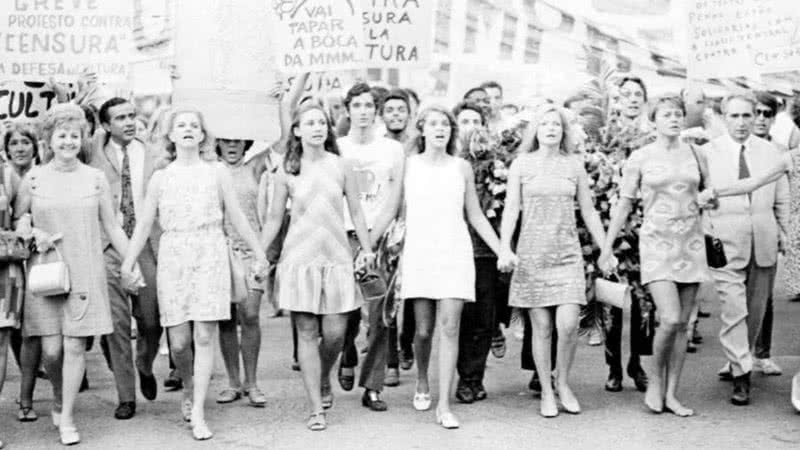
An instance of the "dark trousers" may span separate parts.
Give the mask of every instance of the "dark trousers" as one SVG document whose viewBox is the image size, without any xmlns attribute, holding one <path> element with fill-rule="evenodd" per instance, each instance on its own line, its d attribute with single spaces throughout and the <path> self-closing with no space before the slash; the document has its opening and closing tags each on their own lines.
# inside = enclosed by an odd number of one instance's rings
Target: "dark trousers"
<svg viewBox="0 0 800 450">
<path fill-rule="evenodd" d="M 397 318 L 395 317 L 391 322 L 388 329 L 387 350 L 387 367 L 390 368 L 395 369 L 399 368 L 399 346 L 398 335 Z"/>
<path fill-rule="evenodd" d="M 457 370 L 461 381 L 469 383 L 482 383 L 484 377 L 486 362 L 491 345 L 492 338 L 495 327 L 495 307 L 496 299 L 502 295 L 496 258 L 475 258 L 475 302 L 465 303 L 462 312 L 459 335 L 459 350 L 457 362 Z"/>
<path fill-rule="evenodd" d="M 403 353 L 405 358 L 412 359 L 414 354 L 413 348 L 413 344 L 416 331 L 416 323 L 414 311 L 414 304 L 412 299 L 404 299 L 403 312 L 403 319 L 399 335 L 399 350 Z"/>
<path fill-rule="evenodd" d="M 767 300 L 763 319 L 760 331 L 757 337 L 755 347 L 755 357 L 761 359 L 766 359 L 771 357 L 771 340 L 773 324 L 773 297 L 771 294 Z"/>
<path fill-rule="evenodd" d="M 384 324 L 382 318 L 383 300 L 367 301 L 368 319 L 369 323 L 367 336 L 368 348 L 361 369 L 358 386 L 378 392 L 382 391 L 387 362 L 389 329 Z M 358 363 L 358 354 L 355 342 L 360 327 L 361 311 L 355 310 L 349 314 L 347 329 L 345 335 L 345 350 L 342 357 L 341 367 L 354 368 Z M 390 297 L 387 301 L 393 301 Z"/>
<path fill-rule="evenodd" d="M 605 359 L 608 366 L 610 374 L 620 378 L 623 375 L 621 350 L 623 311 L 619 308 L 612 307 L 610 311 L 611 326 L 607 329 L 605 341 Z M 647 341 L 647 337 L 641 336 L 641 314 L 638 301 L 635 298 L 631 303 L 630 332 L 630 357 L 628 363 L 629 368 L 636 369 L 640 367 L 640 355 L 647 353 L 641 351 L 642 342 Z"/>
</svg>

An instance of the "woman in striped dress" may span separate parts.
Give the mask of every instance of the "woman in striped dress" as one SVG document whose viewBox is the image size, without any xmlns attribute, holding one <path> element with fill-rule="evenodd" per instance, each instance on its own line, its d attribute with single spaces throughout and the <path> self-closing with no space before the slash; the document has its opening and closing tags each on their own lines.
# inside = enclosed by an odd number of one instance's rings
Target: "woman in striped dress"
<svg viewBox="0 0 800 450">
<path fill-rule="evenodd" d="M 312 412 L 307 424 L 310 431 L 324 430 L 327 426 L 325 412 L 333 403 L 330 381 L 330 371 L 342 348 L 348 313 L 361 307 L 355 292 L 353 259 L 344 224 L 343 196 L 345 197 L 362 248 L 371 248 L 365 221 L 361 208 L 356 181 L 348 163 L 340 157 L 330 122 L 323 108 L 318 104 L 306 103 L 295 113 L 292 123 L 292 132 L 283 166 L 276 175 L 272 206 L 261 239 L 267 248 L 279 233 L 288 198 L 292 203 L 292 215 L 276 271 L 276 297 L 280 308 L 291 311 L 293 322 L 298 334 L 298 356 L 304 384 L 312 406 Z M 366 257 L 375 260 L 370 252 Z"/>
</svg>

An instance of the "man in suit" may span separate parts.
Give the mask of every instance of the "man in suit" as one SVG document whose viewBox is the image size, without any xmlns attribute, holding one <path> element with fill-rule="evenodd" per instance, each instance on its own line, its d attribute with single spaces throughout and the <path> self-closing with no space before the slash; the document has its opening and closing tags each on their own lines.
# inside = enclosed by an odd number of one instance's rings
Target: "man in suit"
<svg viewBox="0 0 800 450">
<path fill-rule="evenodd" d="M 136 296 L 131 296 L 124 290 L 120 273 L 121 256 L 109 244 L 107 237 L 103 236 L 104 253 L 106 264 L 109 295 L 114 329 L 112 334 L 103 337 L 109 347 L 111 362 L 118 393 L 119 403 L 114 415 L 119 420 L 129 419 L 135 415 L 136 407 L 135 380 L 131 338 L 131 316 L 136 317 L 138 330 L 136 364 L 143 396 L 149 400 L 155 400 L 157 393 L 157 383 L 152 372 L 153 362 L 157 354 L 162 330 L 160 326 L 156 292 L 156 266 L 157 236 L 155 233 L 143 250 L 138 261 L 146 286 L 141 288 Z M 155 169 L 156 157 L 143 143 L 135 138 L 136 128 L 135 121 L 136 113 L 134 105 L 122 98 L 116 97 L 104 103 L 99 111 L 100 122 L 107 134 L 106 143 L 91 154 L 90 165 L 101 170 L 106 174 L 119 222 L 128 237 L 132 235 L 135 224 L 137 211 L 143 206 L 147 185 Z"/>
<path fill-rule="evenodd" d="M 719 208 L 710 212 L 714 234 L 723 241 L 728 263 L 723 269 L 711 269 L 721 304 L 722 328 L 720 332 L 720 340 L 727 358 L 734 387 L 731 402 L 736 405 L 749 404 L 750 374 L 754 365 L 753 348 L 762 323 L 767 300 L 773 289 L 779 249 L 785 241 L 789 218 L 789 192 L 788 179 L 784 176 L 776 182 L 763 187 L 751 194 L 721 198 Z M 736 94 L 726 98 L 722 105 L 727 132 L 703 147 L 708 161 L 711 186 L 726 186 L 738 179 L 764 174 L 780 156 L 780 151 L 769 142 L 753 134 L 757 101 L 749 95 Z M 725 377 L 727 367 L 720 374 Z"/>
</svg>

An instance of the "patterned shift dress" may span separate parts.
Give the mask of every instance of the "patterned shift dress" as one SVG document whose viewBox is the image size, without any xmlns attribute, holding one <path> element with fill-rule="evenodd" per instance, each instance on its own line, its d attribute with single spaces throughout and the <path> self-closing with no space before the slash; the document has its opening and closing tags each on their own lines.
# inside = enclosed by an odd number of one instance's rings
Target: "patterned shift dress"
<svg viewBox="0 0 800 450">
<path fill-rule="evenodd" d="M 685 144 L 676 149 L 666 150 L 655 144 L 650 144 L 631 155 L 626 164 L 620 192 L 620 196 L 635 200 L 640 189 L 644 210 L 644 219 L 640 232 L 639 248 L 641 261 L 641 282 L 645 284 L 655 281 L 671 281 L 681 283 L 698 283 L 710 280 L 706 259 L 704 236 L 700 219 L 700 211 L 696 200 L 700 178 L 700 174 L 695 157 L 690 147 Z"/>
<path fill-rule="evenodd" d="M 255 232 L 259 235 L 262 227 L 259 217 L 257 204 L 259 184 L 253 173 L 252 167 L 241 162 L 233 166 L 222 163 L 231 175 L 237 200 L 250 225 Z M 253 252 L 241 236 L 236 232 L 227 215 L 224 217 L 224 229 L 233 254 L 241 260 L 242 266 L 247 272 L 247 288 L 253 290 L 264 290 L 263 283 L 258 283 L 250 274 L 249 269 L 254 260 Z"/>
<path fill-rule="evenodd" d="M 583 170 L 583 161 L 581 157 L 572 155 L 568 156 L 543 157 L 535 152 L 518 156 L 512 165 L 510 178 L 518 175 L 521 183 L 522 223 L 517 249 L 519 263 L 512 276 L 510 291 L 509 306 L 524 308 L 538 308 L 569 304 L 586 304 L 585 290 L 584 265 L 579 241 L 574 211 L 577 191 L 578 178 Z"/>
<path fill-rule="evenodd" d="M 790 222 L 789 239 L 791 244 L 786 253 L 784 275 L 786 290 L 789 295 L 793 296 L 800 295 L 800 150 L 794 150 L 789 152 L 792 162 L 791 168 L 789 172 L 790 194 Z"/>
<path fill-rule="evenodd" d="M 217 178 L 218 162 L 205 162 L 189 165 L 180 165 L 173 162 L 155 175 L 161 177 L 157 194 L 159 223 L 163 231 L 159 246 L 157 273 L 158 300 L 162 327 L 176 326 L 189 321 L 211 321 L 228 320 L 230 316 L 231 288 L 230 269 L 226 239 L 223 229 L 223 207 Z"/>
<path fill-rule="evenodd" d="M 24 276 L 22 263 L 0 263 L 0 329 L 19 327 L 24 293 Z M 10 181 L 11 169 L 7 164 L 0 164 L 0 196 L 5 196 L 6 208 L 0 210 L 0 225 L 4 231 L 11 231 L 11 209 L 9 204 L 15 196 Z"/>
</svg>

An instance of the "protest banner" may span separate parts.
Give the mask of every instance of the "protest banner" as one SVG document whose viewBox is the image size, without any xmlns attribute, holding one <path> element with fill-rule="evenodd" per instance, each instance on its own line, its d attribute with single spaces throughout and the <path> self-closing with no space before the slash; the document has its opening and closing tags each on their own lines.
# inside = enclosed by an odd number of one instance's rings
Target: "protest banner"
<svg viewBox="0 0 800 450">
<path fill-rule="evenodd" d="M 363 11 L 362 20 L 365 36 L 367 67 L 426 66 L 430 65 L 433 40 L 435 9 L 435 0 L 362 0 Z"/>
<path fill-rule="evenodd" d="M 3 0 L 0 5 L 0 80 L 45 81 L 51 77 L 65 81 L 73 81 L 85 68 L 97 74 L 103 82 L 123 82 L 127 76 L 127 63 L 131 56 L 132 4 L 130 0 Z"/>
<path fill-rule="evenodd" d="M 45 82 L 32 82 L 9 81 L 0 83 L 0 122 L 12 121 L 16 122 L 39 121 L 47 110 L 57 103 L 55 92 Z M 76 94 L 74 86 L 69 86 L 69 96 L 73 98 Z"/>
<path fill-rule="evenodd" d="M 365 79 L 366 75 L 363 71 L 355 70 L 343 71 L 322 72 L 312 73 L 307 81 L 302 96 L 308 96 L 323 97 L 332 92 L 345 92 L 354 85 L 357 79 Z M 298 76 L 291 75 L 287 77 L 285 88 L 288 93 Z"/>
<path fill-rule="evenodd" d="M 269 18 L 269 29 L 278 68 L 286 73 L 314 72 L 349 69 L 363 67 L 365 59 L 364 34 L 361 23 L 362 17 L 361 0 L 276 0 L 271 3 Z"/>
<path fill-rule="evenodd" d="M 796 48 L 800 42 L 798 31 L 800 20 L 798 13 L 790 10 L 789 3 L 784 0 L 699 0 L 690 2 L 688 9 L 688 50 L 687 71 L 689 77 L 698 79 L 746 76 L 757 78 L 761 73 L 800 67 L 800 57 L 794 55 L 792 48 Z"/>
<path fill-rule="evenodd" d="M 210 131 L 216 136 L 234 139 L 273 140 L 279 135 L 277 102 L 268 95 L 275 83 L 274 60 L 265 24 L 271 11 L 268 2 L 261 0 L 208 0 L 203 8 L 196 7 L 194 0 L 178 0 L 178 10 L 182 12 L 176 24 L 176 64 L 179 77 L 174 84 L 173 102 L 176 107 L 193 107 L 202 111 Z"/>
</svg>

